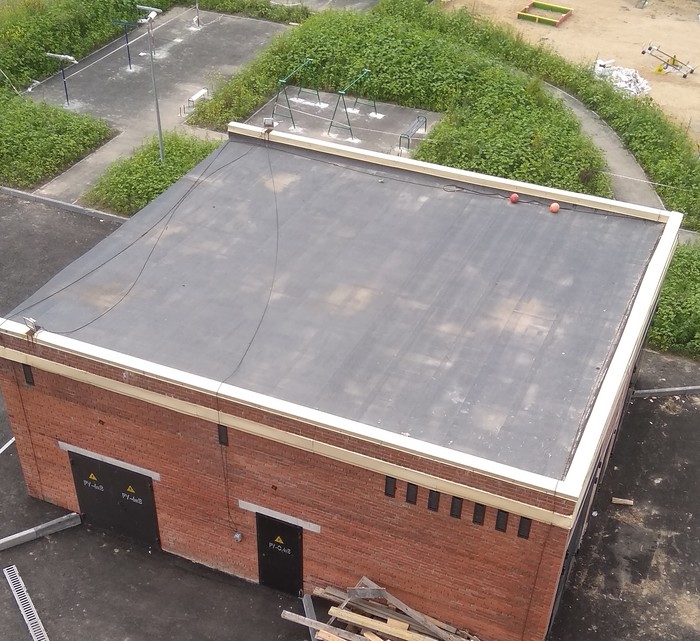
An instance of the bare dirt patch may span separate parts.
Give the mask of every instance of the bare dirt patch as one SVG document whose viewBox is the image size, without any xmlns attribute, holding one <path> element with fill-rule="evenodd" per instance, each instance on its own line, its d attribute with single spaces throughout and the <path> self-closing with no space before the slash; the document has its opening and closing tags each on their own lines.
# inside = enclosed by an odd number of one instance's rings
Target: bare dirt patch
<svg viewBox="0 0 700 641">
<path fill-rule="evenodd" d="M 573 15 L 558 28 L 516 19 L 516 14 L 528 3 L 524 0 L 451 0 L 443 5 L 453 9 L 464 7 L 475 13 L 511 27 L 529 42 L 548 46 L 570 61 L 594 64 L 595 59 L 608 60 L 614 59 L 616 65 L 636 69 L 652 87 L 650 95 L 665 112 L 686 129 L 700 147 L 700 28 L 700 2 L 696 0 L 649 0 L 644 9 L 637 0 L 570 0 L 558 3 L 574 9 Z M 640 52 L 651 43 L 699 69 L 683 79 L 679 73 L 656 73 L 659 61 Z"/>
</svg>

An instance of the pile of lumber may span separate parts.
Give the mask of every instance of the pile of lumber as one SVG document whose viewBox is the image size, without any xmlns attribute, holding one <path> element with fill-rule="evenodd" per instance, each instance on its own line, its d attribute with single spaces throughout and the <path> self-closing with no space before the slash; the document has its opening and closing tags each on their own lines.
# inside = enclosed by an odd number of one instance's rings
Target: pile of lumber
<svg viewBox="0 0 700 641">
<path fill-rule="evenodd" d="M 330 620 L 326 624 L 317 620 L 309 596 L 304 597 L 306 617 L 287 611 L 282 612 L 282 618 L 307 626 L 310 631 L 311 641 L 480 641 L 476 636 L 416 611 L 408 606 L 366 577 L 362 577 L 356 586 L 345 591 L 330 587 L 314 589 L 314 595 L 336 604 L 329 609 Z"/>
</svg>

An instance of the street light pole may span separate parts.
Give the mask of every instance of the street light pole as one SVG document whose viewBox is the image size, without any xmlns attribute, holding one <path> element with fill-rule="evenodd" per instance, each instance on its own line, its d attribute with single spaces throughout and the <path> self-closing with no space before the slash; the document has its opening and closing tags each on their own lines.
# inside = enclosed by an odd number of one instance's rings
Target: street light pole
<svg viewBox="0 0 700 641">
<path fill-rule="evenodd" d="M 153 42 L 154 44 L 152 25 L 154 19 L 161 10 L 140 5 L 136 5 L 138 9 L 150 11 L 147 17 L 139 19 L 138 22 L 147 24 L 149 45 L 150 60 L 152 80 L 155 104 L 157 126 L 159 145 L 160 161 L 164 163 L 165 157 L 161 121 L 160 115 L 155 72 Z"/>
<path fill-rule="evenodd" d="M 164 147 L 158 98 L 157 91 L 153 50 L 151 47 L 150 52 L 150 61 L 154 96 L 155 104 L 157 125 L 159 145 L 160 161 L 164 162 L 165 158 L 164 153 Z M 152 34 L 152 20 L 149 20 L 148 24 L 149 34 L 152 42 L 153 35 Z"/>
<path fill-rule="evenodd" d="M 63 83 L 64 87 L 64 91 L 66 102 L 66 106 L 70 105 L 66 78 L 65 75 L 65 62 L 68 62 L 72 64 L 77 64 L 77 60 L 73 57 L 69 55 L 50 53 L 46 52 L 45 56 L 52 58 L 60 60 L 60 66 Z"/>
</svg>

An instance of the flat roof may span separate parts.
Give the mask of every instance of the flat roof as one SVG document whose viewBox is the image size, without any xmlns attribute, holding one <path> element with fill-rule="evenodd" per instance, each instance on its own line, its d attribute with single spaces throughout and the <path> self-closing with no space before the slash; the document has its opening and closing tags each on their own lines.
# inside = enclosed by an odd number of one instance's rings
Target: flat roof
<svg viewBox="0 0 700 641">
<path fill-rule="evenodd" d="M 70 265 L 8 317 L 33 316 L 42 328 L 80 341 L 515 468 L 556 479 L 564 477 L 650 260 L 665 224 L 565 203 L 558 214 L 549 213 L 549 202 L 529 196 L 512 205 L 504 192 L 440 177 L 244 136 L 232 136 L 230 141 L 88 253 Z"/>
</svg>

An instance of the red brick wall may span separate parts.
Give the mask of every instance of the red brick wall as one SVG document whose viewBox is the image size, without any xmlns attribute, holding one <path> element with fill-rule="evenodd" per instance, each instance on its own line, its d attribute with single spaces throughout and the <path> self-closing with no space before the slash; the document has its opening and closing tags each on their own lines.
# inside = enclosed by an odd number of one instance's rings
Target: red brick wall
<svg viewBox="0 0 700 641">
<path fill-rule="evenodd" d="M 462 520 L 449 517 L 450 497 L 442 495 L 438 513 L 427 510 L 428 491 L 420 487 L 417 506 L 405 503 L 405 483 L 398 481 L 396 499 L 384 496 L 384 476 L 230 429 L 228 449 L 220 447 L 215 425 L 34 369 L 35 387 L 25 384 L 20 365 L 0 361 L 0 383 L 15 434 L 30 494 L 77 511 L 78 507 L 67 454 L 56 445 L 59 440 L 161 473 L 154 490 L 163 550 L 257 581 L 255 514 L 238 509 L 238 498 L 320 525 L 322 533 L 304 532 L 304 572 L 306 587 L 329 584 L 344 587 L 355 584 L 364 573 L 419 610 L 473 631 L 487 641 L 541 640 L 546 629 L 566 543 L 566 531 L 534 522 L 528 541 L 517 537 L 518 517 L 512 514 L 505 534 L 494 530 L 496 510 L 488 507 L 483 527 L 471 523 L 473 504 L 464 500 Z M 232 531 L 244 532 L 242 543 L 233 542 Z M 224 467 L 228 478 L 228 503 Z"/>
</svg>

